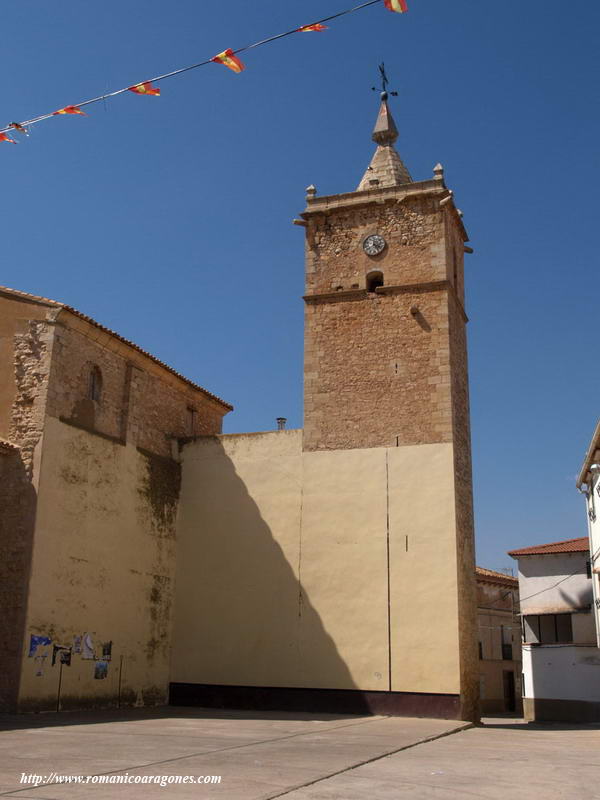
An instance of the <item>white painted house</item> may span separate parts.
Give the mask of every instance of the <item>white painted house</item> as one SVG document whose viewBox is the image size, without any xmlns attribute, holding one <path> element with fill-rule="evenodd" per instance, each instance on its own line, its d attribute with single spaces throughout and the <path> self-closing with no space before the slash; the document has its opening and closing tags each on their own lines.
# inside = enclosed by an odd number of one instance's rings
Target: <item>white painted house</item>
<svg viewBox="0 0 600 800">
<path fill-rule="evenodd" d="M 597 645 L 595 623 L 588 537 L 584 537 L 510 551 L 510 555 L 518 561 L 518 571 L 522 635 L 523 674 L 522 679 L 524 717 L 529 720 L 600 721 L 600 650 Z"/>
<path fill-rule="evenodd" d="M 597 647 L 600 647 L 600 421 L 596 427 L 581 470 L 577 480 L 577 487 L 586 498 L 586 510 L 588 522 L 590 556 L 593 591 L 593 610 L 596 622 Z"/>
</svg>

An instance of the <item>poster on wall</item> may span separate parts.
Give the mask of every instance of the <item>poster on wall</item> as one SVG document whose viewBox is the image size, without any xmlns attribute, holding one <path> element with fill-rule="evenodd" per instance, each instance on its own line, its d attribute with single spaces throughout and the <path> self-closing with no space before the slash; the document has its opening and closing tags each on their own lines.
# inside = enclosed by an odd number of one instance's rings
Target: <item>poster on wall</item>
<svg viewBox="0 0 600 800">
<path fill-rule="evenodd" d="M 51 661 L 53 667 L 57 660 L 58 656 L 60 663 L 70 665 L 71 661 L 71 648 L 63 645 L 53 644 L 52 663 Z M 68 660 L 65 660 L 67 653 L 68 655 Z M 62 658 L 64 654 L 65 658 Z"/>
<path fill-rule="evenodd" d="M 52 639 L 46 636 L 41 635 L 37 635 L 31 634 L 30 639 L 30 645 L 28 657 L 34 657 L 36 653 L 38 647 L 50 645 L 52 641 Z"/>
<path fill-rule="evenodd" d="M 107 678 L 108 672 L 108 662 L 104 660 L 96 660 L 95 665 L 94 678 L 99 680 Z"/>
<path fill-rule="evenodd" d="M 94 649 L 92 637 L 89 633 L 85 633 L 83 637 L 82 644 L 82 659 L 86 659 L 91 660 L 95 659 Z"/>
</svg>

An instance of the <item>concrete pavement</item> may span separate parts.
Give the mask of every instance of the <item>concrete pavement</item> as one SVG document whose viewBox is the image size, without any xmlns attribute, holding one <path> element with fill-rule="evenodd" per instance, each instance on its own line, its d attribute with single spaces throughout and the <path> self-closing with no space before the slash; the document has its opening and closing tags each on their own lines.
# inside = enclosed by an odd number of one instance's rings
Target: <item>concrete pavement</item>
<svg viewBox="0 0 600 800">
<path fill-rule="evenodd" d="M 0 795 L 41 800 L 78 800 L 82 798 L 151 798 L 156 797 L 249 799 L 272 798 L 397 750 L 466 727 L 455 721 L 335 715 L 235 712 L 174 708 L 157 711 L 147 710 L 98 714 L 63 714 L 5 718 L 0 735 Z M 89 776 L 111 773 L 132 776 L 223 776 L 219 785 L 95 784 L 57 784 L 53 774 Z M 22 773 L 44 776 L 45 782 L 37 787 L 19 782 Z"/>
<path fill-rule="evenodd" d="M 583 798 L 600 798 L 600 726 L 582 725 L 528 725 L 519 720 L 499 720 L 493 719 L 483 726 L 474 728 L 403 751 L 285 795 L 286 800 L 408 800 L 446 800 L 484 798 L 488 800 L 515 798 L 522 800 L 577 800 Z"/>
<path fill-rule="evenodd" d="M 253 800 L 333 800 L 417 798 L 546 798 L 599 798 L 600 726 L 533 726 L 509 720 L 491 720 L 486 727 L 472 728 L 455 721 L 337 715 L 231 712 L 196 709 L 169 708 L 88 714 L 43 715 L 0 718 L 0 796 L 30 800 L 68 800 L 118 798 L 219 798 Z M 20 783 L 22 773 L 45 777 L 55 775 L 126 777 L 132 780 L 178 776 L 222 776 L 220 784 L 205 784 L 91 783 L 57 784 L 56 777 L 38 786 Z"/>
</svg>

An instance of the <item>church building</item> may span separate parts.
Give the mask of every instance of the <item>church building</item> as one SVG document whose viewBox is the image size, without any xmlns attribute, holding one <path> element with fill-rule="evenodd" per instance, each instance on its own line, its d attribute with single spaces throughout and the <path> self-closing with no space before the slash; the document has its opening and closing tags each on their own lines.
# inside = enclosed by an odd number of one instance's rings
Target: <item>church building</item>
<svg viewBox="0 0 600 800">
<path fill-rule="evenodd" d="M 309 186 L 301 219 L 306 241 L 304 429 L 222 435 L 222 418 L 232 407 L 115 333 L 67 305 L 14 290 L 0 288 L 0 571 L 4 649 L 0 656 L 0 705 L 4 710 L 37 711 L 167 703 L 219 707 L 383 713 L 477 719 L 478 677 L 469 411 L 463 265 L 467 235 L 439 163 L 430 179 L 414 182 L 394 146 L 398 133 L 384 91 L 373 135 L 377 151 L 355 191 L 323 197 Z"/>
</svg>

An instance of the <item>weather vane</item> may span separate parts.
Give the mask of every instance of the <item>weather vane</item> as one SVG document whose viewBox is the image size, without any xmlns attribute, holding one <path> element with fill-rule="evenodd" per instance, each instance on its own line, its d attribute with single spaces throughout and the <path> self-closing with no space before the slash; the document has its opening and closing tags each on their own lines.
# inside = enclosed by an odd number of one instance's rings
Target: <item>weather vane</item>
<svg viewBox="0 0 600 800">
<path fill-rule="evenodd" d="M 389 81 L 386 73 L 384 61 L 378 67 L 380 73 L 381 81 L 381 99 L 386 100 L 388 96 L 387 87 Z M 393 96 L 398 96 L 398 92 L 394 91 L 388 92 Z M 371 87 L 373 91 L 377 91 L 377 87 Z"/>
</svg>

